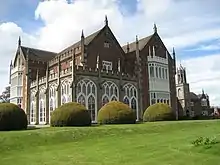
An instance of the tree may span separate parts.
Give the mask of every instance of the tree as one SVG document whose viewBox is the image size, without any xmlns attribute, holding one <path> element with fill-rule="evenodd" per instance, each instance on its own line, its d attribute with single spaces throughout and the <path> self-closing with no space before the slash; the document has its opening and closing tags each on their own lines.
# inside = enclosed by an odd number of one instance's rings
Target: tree
<svg viewBox="0 0 220 165">
<path fill-rule="evenodd" d="M 9 102 L 10 96 L 10 86 L 6 86 L 8 87 L 5 87 L 5 89 L 0 96 L 1 103 L 2 102 Z"/>
</svg>

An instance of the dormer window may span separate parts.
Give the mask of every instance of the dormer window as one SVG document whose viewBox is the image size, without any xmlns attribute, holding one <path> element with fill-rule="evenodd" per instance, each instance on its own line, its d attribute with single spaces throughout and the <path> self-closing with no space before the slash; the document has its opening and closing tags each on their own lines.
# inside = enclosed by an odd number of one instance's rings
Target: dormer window
<svg viewBox="0 0 220 165">
<path fill-rule="evenodd" d="M 109 48 L 110 47 L 110 43 L 106 41 L 105 43 L 104 41 L 104 46 L 105 48 Z"/>
<path fill-rule="evenodd" d="M 108 71 L 112 70 L 112 62 L 108 61 L 102 61 L 102 63 L 103 69 Z"/>
</svg>

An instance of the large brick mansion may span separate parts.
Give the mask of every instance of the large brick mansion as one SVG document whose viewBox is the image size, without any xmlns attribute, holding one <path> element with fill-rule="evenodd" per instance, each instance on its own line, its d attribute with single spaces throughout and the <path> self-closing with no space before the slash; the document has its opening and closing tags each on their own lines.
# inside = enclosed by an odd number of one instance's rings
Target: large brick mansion
<svg viewBox="0 0 220 165">
<path fill-rule="evenodd" d="M 57 107 L 67 102 L 75 101 L 85 105 L 91 113 L 92 122 L 97 122 L 97 115 L 98 111 L 103 105 L 112 100 L 117 100 L 125 102 L 136 112 L 137 120 L 141 120 L 143 112 L 148 106 L 157 102 L 161 102 L 169 104 L 175 113 L 177 109 L 176 88 L 175 77 L 176 71 L 175 52 L 173 51 L 171 56 L 158 34 L 156 25 L 154 25 L 154 31 L 151 35 L 141 39 L 137 37 L 135 41 L 124 46 L 120 45 L 110 28 L 106 16 L 104 27 L 89 36 L 85 36 L 82 30 L 81 39 L 69 47 L 58 53 L 50 52 L 23 46 L 19 37 L 18 46 L 13 62 L 10 67 L 11 93 L 10 103 L 20 104 L 27 114 L 30 124 L 48 124 L 50 121 L 50 113 Z"/>
</svg>

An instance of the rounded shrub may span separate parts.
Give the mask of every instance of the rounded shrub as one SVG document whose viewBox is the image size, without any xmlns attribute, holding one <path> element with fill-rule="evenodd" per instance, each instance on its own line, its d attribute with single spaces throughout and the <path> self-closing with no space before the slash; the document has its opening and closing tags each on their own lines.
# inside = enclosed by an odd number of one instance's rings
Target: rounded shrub
<svg viewBox="0 0 220 165">
<path fill-rule="evenodd" d="M 14 104 L 10 103 L 0 103 L 0 131 L 5 131 L 18 130 L 22 130 L 27 129 L 28 122 L 27 120 L 27 116 L 23 110 L 18 106 Z"/>
<path fill-rule="evenodd" d="M 168 120 L 172 120 L 174 119 L 174 115 L 171 108 L 168 104 L 162 103 L 157 103 L 155 104 L 154 104 L 148 107 L 144 113 L 143 119 L 145 122 L 148 121 L 159 121 Z"/>
<path fill-rule="evenodd" d="M 91 119 L 89 111 L 86 108 L 86 107 L 78 103 L 74 102 L 71 102 L 64 104 L 59 107 L 52 112 L 51 117 L 51 126 L 55 127 L 70 126 L 90 126 L 91 124 Z"/>
<path fill-rule="evenodd" d="M 98 123 L 101 124 L 134 124 L 136 121 L 136 117 L 135 113 L 128 105 L 118 101 L 112 101 L 106 104 L 99 110 L 98 115 Z"/>
</svg>

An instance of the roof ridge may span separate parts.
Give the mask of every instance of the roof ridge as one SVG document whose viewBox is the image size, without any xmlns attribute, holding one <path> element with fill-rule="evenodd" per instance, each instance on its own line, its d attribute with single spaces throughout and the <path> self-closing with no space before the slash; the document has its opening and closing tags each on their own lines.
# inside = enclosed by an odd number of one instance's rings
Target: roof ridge
<svg viewBox="0 0 220 165">
<path fill-rule="evenodd" d="M 151 37 L 155 34 L 151 34 L 151 35 L 144 37 L 143 37 L 137 40 L 140 41 L 147 38 Z M 135 41 L 134 41 L 130 43 L 128 41 L 129 45 L 137 42 Z M 126 44 L 123 46 L 122 47 L 126 46 L 127 48 L 127 44 Z"/>
<path fill-rule="evenodd" d="M 94 38 L 93 37 L 91 41 L 88 41 L 90 42 L 86 44 L 88 44 L 93 40 L 98 33 L 105 28 L 105 26 L 101 28 L 100 29 L 95 31 L 87 36 L 84 37 L 85 42 L 89 37 L 95 36 L 94 37 Z M 62 53 L 66 51 L 72 47 L 80 43 L 81 40 L 79 38 L 79 40 L 75 42 L 61 51 L 57 54 L 59 54 Z"/>
<path fill-rule="evenodd" d="M 41 49 L 33 48 L 32 47 L 20 46 L 27 49 L 30 49 L 35 50 L 42 51 L 50 53 L 59 54 L 55 52 L 54 52 Z"/>
<path fill-rule="evenodd" d="M 155 35 L 153 34 L 150 35 L 145 37 L 144 37 L 140 39 L 138 39 L 139 45 L 139 49 L 142 50 L 146 45 L 152 37 L 153 36 Z M 126 51 L 127 49 L 128 44 L 129 45 L 129 52 L 132 52 L 136 50 L 136 41 L 134 41 L 134 42 L 127 44 L 123 46 L 122 45 L 122 50 L 123 48 L 124 52 L 128 52 Z"/>
</svg>

